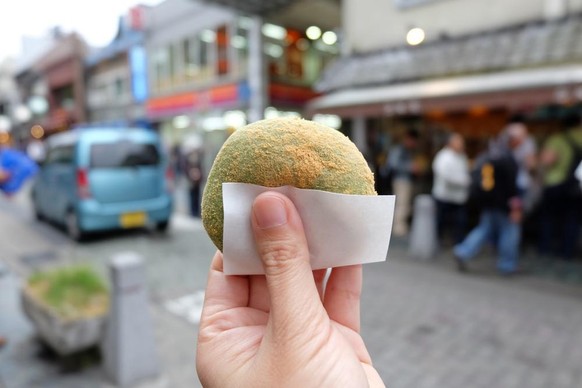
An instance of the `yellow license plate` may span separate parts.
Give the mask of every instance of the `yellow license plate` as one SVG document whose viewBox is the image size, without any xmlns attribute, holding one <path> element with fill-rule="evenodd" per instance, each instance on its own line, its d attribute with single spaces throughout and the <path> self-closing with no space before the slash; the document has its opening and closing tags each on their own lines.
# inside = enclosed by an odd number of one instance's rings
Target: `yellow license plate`
<svg viewBox="0 0 582 388">
<path fill-rule="evenodd" d="M 147 217 L 146 213 L 142 212 L 134 212 L 132 213 L 125 213 L 120 216 L 120 223 L 123 228 L 133 228 L 145 226 L 147 221 Z"/>
</svg>

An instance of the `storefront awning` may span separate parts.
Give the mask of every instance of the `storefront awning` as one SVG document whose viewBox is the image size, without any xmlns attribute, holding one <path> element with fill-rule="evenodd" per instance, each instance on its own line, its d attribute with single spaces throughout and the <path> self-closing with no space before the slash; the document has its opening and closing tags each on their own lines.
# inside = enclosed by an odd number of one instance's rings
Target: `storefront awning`
<svg viewBox="0 0 582 388">
<path fill-rule="evenodd" d="M 496 105 L 500 106 L 516 104 L 563 103 L 582 100 L 582 89 L 577 86 L 582 84 L 582 64 L 557 67 L 509 71 L 467 76 L 445 78 L 374 87 L 355 88 L 336 91 L 311 101 L 307 109 L 310 114 L 321 112 L 337 113 L 345 115 L 348 111 L 353 115 L 373 107 L 389 113 L 391 103 L 410 103 L 411 106 L 403 108 L 416 113 L 429 107 L 437 107 L 444 104 L 457 109 L 467 108 L 469 104 Z"/>
</svg>

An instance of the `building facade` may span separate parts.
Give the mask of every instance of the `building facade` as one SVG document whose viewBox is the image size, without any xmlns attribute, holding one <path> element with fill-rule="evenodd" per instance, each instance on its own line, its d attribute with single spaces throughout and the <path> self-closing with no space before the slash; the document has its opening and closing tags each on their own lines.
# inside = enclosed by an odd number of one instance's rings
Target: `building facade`
<svg viewBox="0 0 582 388">
<path fill-rule="evenodd" d="M 557 120 L 563 110 L 575 108 L 582 102 L 582 49 L 578 37 L 582 31 L 582 1 L 542 0 L 484 1 L 472 0 L 381 1 L 369 0 L 347 0 L 343 3 L 345 55 L 328 68 L 316 86 L 323 95 L 310 103 L 309 114 L 328 113 L 340 115 L 358 145 L 377 168 L 382 164 L 390 145 L 399 141 L 400 134 L 409 128 L 417 128 L 423 135 L 427 158 L 431 157 L 441 145 L 442 134 L 453 131 L 460 132 L 468 139 L 469 151 L 471 157 L 484 147 L 489 139 L 503 129 L 509 119 L 518 115 L 525 118 L 531 131 L 540 142 L 558 127 Z"/>
<path fill-rule="evenodd" d="M 18 90 L 13 78 L 14 66 L 13 61 L 6 59 L 8 60 L 0 61 L 0 145 L 10 143 L 12 139 L 11 134 L 14 128 L 16 119 L 16 110 L 18 106 L 19 99 L 18 94 Z"/>
<path fill-rule="evenodd" d="M 39 118 L 38 122 L 44 129 L 45 133 L 49 134 L 68 129 L 74 124 L 86 122 L 87 118 L 86 99 L 85 92 L 86 88 L 85 83 L 84 61 L 88 51 L 88 47 L 82 38 L 74 32 L 63 36 L 56 40 L 49 51 L 38 59 L 29 71 L 38 75 L 38 79 L 44 83 L 46 90 L 46 97 L 48 104 L 48 109 L 44 117 Z"/>
<path fill-rule="evenodd" d="M 28 142 L 31 137 L 31 129 L 33 125 L 40 123 L 45 116 L 48 110 L 48 102 L 47 97 L 48 89 L 45 81 L 40 71 L 36 66 L 41 58 L 48 54 L 53 48 L 58 40 L 62 38 L 62 34 L 58 28 L 54 28 L 43 36 L 35 37 L 22 37 L 22 48 L 21 52 L 14 62 L 14 67 L 12 76 L 17 88 L 17 97 L 22 111 L 28 111 L 17 122 L 13 122 L 13 129 L 11 133 L 13 142 L 20 147 L 24 147 Z"/>
<path fill-rule="evenodd" d="M 85 62 L 87 94 L 88 121 L 94 123 L 112 123 L 121 121 L 131 123 L 147 123 L 145 108 L 145 103 L 148 97 L 147 62 L 145 47 L 145 19 L 150 7 L 138 6 L 129 10 L 128 14 L 120 18 L 118 31 L 113 41 L 106 47 L 96 50 L 87 56 Z"/>
<path fill-rule="evenodd" d="M 216 153 L 230 132 L 249 122 L 280 115 L 301 115 L 306 102 L 317 95 L 312 88 L 325 65 L 339 53 L 335 42 L 328 44 L 307 38 L 305 30 L 294 26 L 274 24 L 261 17 L 242 14 L 236 9 L 209 2 L 186 0 L 167 0 L 152 9 L 147 18 L 147 48 L 150 97 L 146 105 L 147 116 L 157 124 L 168 148 L 181 144 L 205 144 L 205 169 L 208 170 Z"/>
<path fill-rule="evenodd" d="M 472 0 L 347 0 L 343 2 L 343 28 L 345 32 L 344 44 L 348 53 L 364 53 L 405 45 L 407 33 L 414 27 L 422 28 L 426 36 L 426 42 L 437 41 L 445 37 L 454 38 L 476 33 L 547 19 L 560 19 L 570 14 L 582 11 L 582 0 L 494 0 L 490 1 Z"/>
</svg>

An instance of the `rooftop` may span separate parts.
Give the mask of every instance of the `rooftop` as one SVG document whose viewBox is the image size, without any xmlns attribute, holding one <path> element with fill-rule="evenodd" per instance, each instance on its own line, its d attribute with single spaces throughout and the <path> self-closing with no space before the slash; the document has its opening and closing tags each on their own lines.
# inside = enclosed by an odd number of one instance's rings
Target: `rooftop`
<svg viewBox="0 0 582 388">
<path fill-rule="evenodd" d="M 555 21 L 540 21 L 493 31 L 487 31 L 457 38 L 443 38 L 437 41 L 414 47 L 405 46 L 364 54 L 356 54 L 338 59 L 329 66 L 316 86 L 318 91 L 325 92 L 341 89 L 362 87 L 381 84 L 392 84 L 424 79 L 510 70 L 541 67 L 547 65 L 566 64 L 582 60 L 582 19 L 582 15 L 574 15 L 564 19 Z"/>
</svg>

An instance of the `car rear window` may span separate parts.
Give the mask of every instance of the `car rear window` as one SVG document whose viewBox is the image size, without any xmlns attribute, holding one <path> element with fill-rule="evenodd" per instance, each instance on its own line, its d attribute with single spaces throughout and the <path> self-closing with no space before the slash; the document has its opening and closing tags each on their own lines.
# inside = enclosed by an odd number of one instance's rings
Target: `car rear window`
<svg viewBox="0 0 582 388">
<path fill-rule="evenodd" d="M 160 160 L 160 156 L 156 145 L 151 143 L 139 143 L 128 141 L 121 142 L 101 143 L 91 145 L 90 152 L 90 168 L 97 168 L 132 167 L 141 166 L 150 166 L 159 164 Z"/>
</svg>

